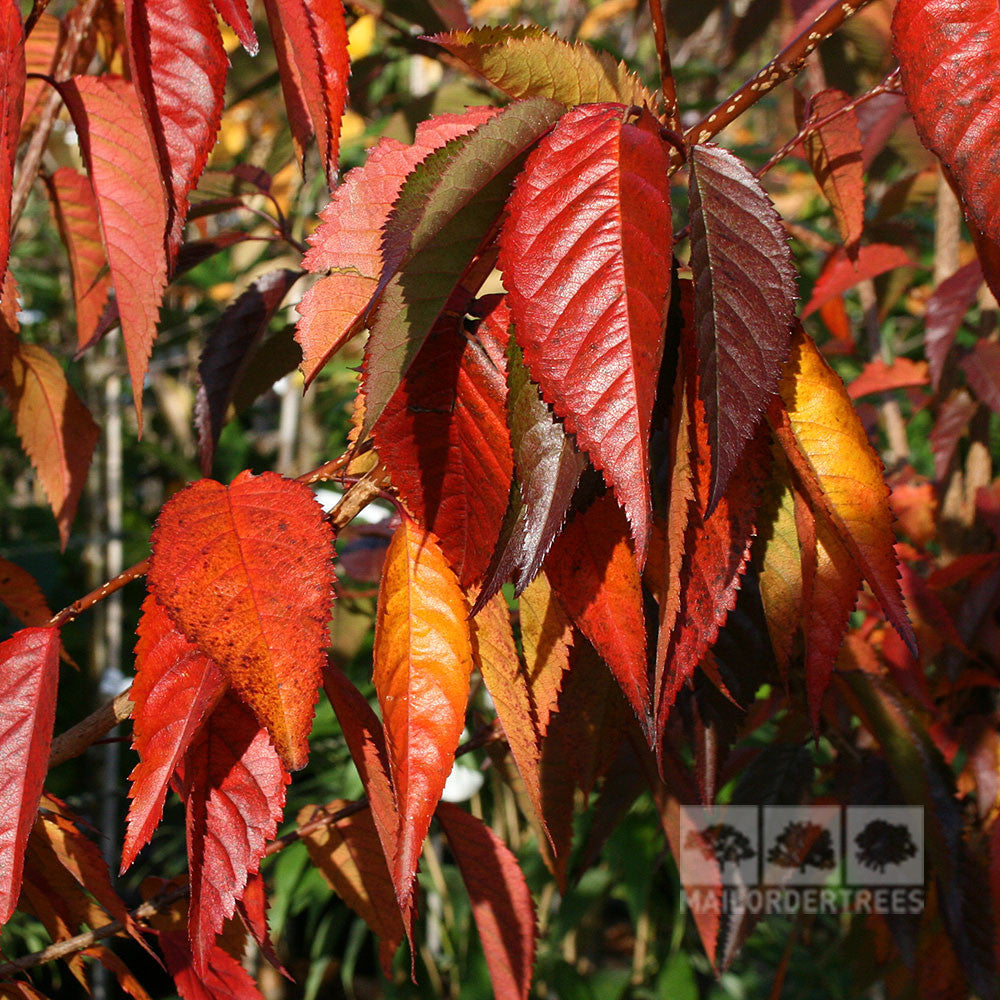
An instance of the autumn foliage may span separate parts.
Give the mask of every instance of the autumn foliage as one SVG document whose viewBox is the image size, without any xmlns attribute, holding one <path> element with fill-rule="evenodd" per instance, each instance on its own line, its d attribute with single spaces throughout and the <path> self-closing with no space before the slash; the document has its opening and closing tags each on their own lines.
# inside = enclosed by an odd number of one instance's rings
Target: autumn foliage
<svg viewBox="0 0 1000 1000">
<path fill-rule="evenodd" d="M 0 645 L 0 922 L 34 919 L 59 949 L 16 951 L 5 939 L 0 997 L 41 997 L 26 971 L 59 957 L 82 985 L 97 962 L 134 998 L 149 995 L 113 941 L 147 965 L 154 953 L 184 1000 L 261 997 L 242 961 L 247 940 L 278 971 L 290 955 L 268 932 L 269 858 L 293 847 L 370 930 L 385 982 L 442 981 L 422 943 L 444 855 L 464 884 L 494 995 L 507 1000 L 531 993 L 539 935 L 639 801 L 663 823 L 658 852 L 679 854 L 678 815 L 696 802 L 908 804 L 925 809 L 927 907 L 909 923 L 858 913 L 851 963 L 876 956 L 884 996 L 998 996 L 1000 884 L 996 614 L 1000 603 L 1000 496 L 993 478 L 1000 379 L 996 294 L 1000 289 L 1000 12 L 984 0 L 892 0 L 742 5 L 726 42 L 726 73 L 699 81 L 670 67 L 686 22 L 676 2 L 636 9 L 631 63 L 534 25 L 488 24 L 495 5 L 309 0 L 85 0 L 60 7 L 0 1 L 0 388 L 29 473 L 51 509 L 50 532 L 70 562 L 88 475 L 107 449 L 75 371 L 102 350 L 131 388 L 135 441 L 157 435 L 157 360 L 175 345 L 163 315 L 191 298 L 198 267 L 238 268 L 238 250 L 257 240 L 270 248 L 196 345 L 198 380 L 191 392 L 201 480 L 170 483 L 142 560 L 53 615 L 42 586 L 18 562 L 0 556 L 0 601 L 21 626 Z M 347 449 L 322 452 L 319 467 L 221 476 L 243 412 L 296 366 L 314 396 L 336 364 L 350 387 Z M 143 901 L 117 886 L 85 818 L 52 791 L 51 775 L 127 717 L 132 752 L 118 867 L 144 870 Z M 58 691 L 75 664 L 66 643 L 94 607 L 144 579 L 129 693 L 89 718 Z M 410 119 L 341 149 L 381 70 L 355 51 L 360 23 L 479 95 L 456 106 L 414 102 Z M 19 305 L 24 219 L 42 214 L 64 248 L 76 335 L 66 344 L 25 322 Z M 458 757 L 498 776 L 531 837 L 506 840 L 496 813 L 460 806 L 444 791 Z M 224 148 L 235 105 L 271 101 L 289 146 L 280 164 Z M 313 722 L 329 703 L 361 784 L 328 788 L 314 778 Z M 690 919 L 712 974 L 732 967 L 756 920 L 696 911 Z M 142 853 L 180 801 L 187 871 L 169 879 Z M 336 605 L 362 606 L 370 583 L 372 643 L 338 655 Z M 828 84 L 861 38 L 875 54 L 852 94 Z M 731 93 L 719 82 L 774 43 L 774 58 Z M 320 211 L 302 210 L 281 188 L 294 182 L 322 192 Z M 766 106 L 778 110 L 778 134 L 755 137 Z M 236 67 L 274 66 L 247 91 Z M 632 986 L 657 972 L 633 955 Z M 318 484 L 340 491 L 324 510 Z M 294 329 L 276 325 L 294 304 Z"/>
</svg>

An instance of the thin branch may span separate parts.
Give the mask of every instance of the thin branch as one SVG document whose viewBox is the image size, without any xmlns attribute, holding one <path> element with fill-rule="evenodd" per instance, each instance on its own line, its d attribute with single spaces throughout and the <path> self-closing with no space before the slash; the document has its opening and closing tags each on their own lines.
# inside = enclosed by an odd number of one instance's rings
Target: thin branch
<svg viewBox="0 0 1000 1000">
<path fill-rule="evenodd" d="M 26 20 L 24 26 L 24 36 L 26 40 L 36 24 L 49 5 L 50 0 L 34 0 L 31 11 Z"/>
<path fill-rule="evenodd" d="M 10 230 L 14 230 L 25 207 L 62 102 L 62 98 L 57 90 L 52 90 L 45 103 L 35 129 L 19 167 L 19 173 L 11 201 L 11 217 Z M 64 80 L 68 78 L 81 46 L 90 29 L 93 16 L 98 5 L 98 0 L 85 0 L 78 17 L 71 22 L 69 33 L 52 76 L 57 80 Z"/>
<path fill-rule="evenodd" d="M 870 100 L 884 94 L 900 92 L 900 73 L 898 68 L 887 75 L 881 83 L 821 119 L 806 121 L 797 133 L 777 151 L 771 157 L 763 166 L 756 171 L 755 175 L 760 178 L 791 153 L 796 146 L 814 134 L 819 132 L 841 116 L 850 112 Z"/>
<path fill-rule="evenodd" d="M 130 717 L 132 708 L 130 690 L 121 693 L 52 741 L 48 766 L 50 770 L 58 765 L 76 757 L 102 738 L 116 726 Z"/>
<path fill-rule="evenodd" d="M 675 80 L 672 71 L 667 38 L 666 26 L 663 11 L 662 0 L 649 0 L 648 4 L 652 21 L 658 59 L 662 93 L 665 105 L 664 122 L 672 131 L 680 131 L 680 121 Z"/>
<path fill-rule="evenodd" d="M 802 70 L 809 55 L 824 41 L 835 33 L 848 18 L 873 1 L 871 0 L 836 0 L 816 20 L 787 45 L 761 70 L 684 133 L 687 143 L 705 143 L 741 116 L 747 109 L 780 84 L 794 77 Z"/>
<path fill-rule="evenodd" d="M 82 613 L 134 580 L 140 578 L 147 572 L 149 560 L 145 559 L 129 567 L 113 578 L 66 607 L 56 614 L 46 624 L 51 627 L 61 627 L 76 619 Z"/>
</svg>

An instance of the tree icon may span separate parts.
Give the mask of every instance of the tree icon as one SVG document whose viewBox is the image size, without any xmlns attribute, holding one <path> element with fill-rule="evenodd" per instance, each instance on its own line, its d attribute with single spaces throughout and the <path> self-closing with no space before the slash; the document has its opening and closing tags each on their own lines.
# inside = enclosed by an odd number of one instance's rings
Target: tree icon
<svg viewBox="0 0 1000 1000">
<path fill-rule="evenodd" d="M 742 832 L 728 823 L 716 823 L 699 830 L 689 830 L 685 846 L 689 849 L 698 850 L 706 860 L 715 859 L 724 873 L 726 864 L 732 863 L 736 868 L 742 861 L 755 857 L 756 852 L 751 845 L 749 838 Z"/>
<path fill-rule="evenodd" d="M 869 822 L 853 840 L 857 846 L 856 857 L 860 865 L 883 874 L 887 866 L 900 864 L 916 855 L 917 847 L 906 824 L 893 824 L 881 819 L 876 819 Z"/>
<path fill-rule="evenodd" d="M 807 868 L 826 870 L 834 868 L 836 864 L 830 831 L 819 824 L 806 821 L 790 821 L 779 836 L 767 855 L 768 862 L 783 868 L 797 869 L 804 874 Z"/>
</svg>

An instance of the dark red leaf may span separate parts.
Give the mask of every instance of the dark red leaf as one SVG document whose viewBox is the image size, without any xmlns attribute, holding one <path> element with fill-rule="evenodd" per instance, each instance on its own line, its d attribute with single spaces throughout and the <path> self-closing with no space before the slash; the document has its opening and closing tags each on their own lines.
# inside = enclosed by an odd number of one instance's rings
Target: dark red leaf
<svg viewBox="0 0 1000 1000">
<path fill-rule="evenodd" d="M 439 803 L 437 814 L 470 896 L 474 917 L 484 949 L 494 996 L 499 1000 L 528 1000 L 535 955 L 535 910 L 530 890 L 515 857 L 499 837 L 481 821 L 450 803 Z"/>
<path fill-rule="evenodd" d="M 184 634 L 217 663 L 232 685 L 267 728 L 284 762 L 294 771 L 304 766 L 308 758 L 308 738 L 324 660 L 333 583 L 332 532 L 314 495 L 304 484 L 268 472 L 258 476 L 243 472 L 227 487 L 206 478 L 175 494 L 162 509 L 152 536 L 152 554 L 148 577 L 150 588 Z"/>
<path fill-rule="evenodd" d="M 939 388 L 947 356 L 957 333 L 968 310 L 974 301 L 983 281 L 983 270 L 978 260 L 973 260 L 946 279 L 934 290 L 927 302 L 925 317 L 925 352 L 929 365 L 932 384 L 935 390 Z"/>
<path fill-rule="evenodd" d="M 340 127 L 346 100 L 349 69 L 347 34 L 342 0 L 265 0 L 265 7 L 278 61 L 279 71 L 291 128 L 301 161 L 310 137 L 316 137 L 328 185 L 332 191 L 337 182 Z"/>
<path fill-rule="evenodd" d="M 37 580 L 29 572 L 12 562 L 0 556 L 0 602 L 25 626 L 42 626 L 53 616 Z"/>
<path fill-rule="evenodd" d="M 309 238 L 311 246 L 302 263 L 311 272 L 330 272 L 307 292 L 298 308 L 301 316 L 295 335 L 303 350 L 302 370 L 308 385 L 341 345 L 361 329 L 364 314 L 383 271 L 382 231 L 407 176 L 432 152 L 450 140 L 468 132 L 497 113 L 496 108 L 471 108 L 461 115 L 439 115 L 419 124 L 411 147 L 385 136 L 370 150 L 365 164 L 348 172 L 321 213 L 322 223 Z"/>
<path fill-rule="evenodd" d="M 943 481 L 962 437 L 979 406 L 976 400 L 965 389 L 954 392 L 942 402 L 929 437 L 934 455 L 935 477 L 938 481 Z"/>
<path fill-rule="evenodd" d="M 156 152 L 168 204 L 167 236 L 168 258 L 172 263 L 181 244 L 188 206 L 188 194 L 195 187 L 215 143 L 221 121 L 228 63 L 216 16 L 207 0 L 159 0 L 155 3 L 125 0 L 125 28 L 132 78 L 149 135 Z"/>
<path fill-rule="evenodd" d="M 24 102 L 26 65 L 22 23 L 18 3 L 14 0 L 1 0 L 0 5 L 0 288 L 2 288 L 10 251 L 10 208 L 14 168 L 20 135 L 22 112 Z"/>
<path fill-rule="evenodd" d="M 258 871 L 267 841 L 274 837 L 282 813 L 289 776 L 265 732 L 252 713 L 231 691 L 223 697 L 186 753 L 179 773 L 187 814 L 186 826 L 191 890 L 189 932 L 195 969 L 204 975 L 214 954 L 215 938 L 226 919 L 232 916 L 250 875 Z"/>
<path fill-rule="evenodd" d="M 198 432 L 202 475 L 210 476 L 216 446 L 225 422 L 226 413 L 256 348 L 285 297 L 303 272 L 289 269 L 277 269 L 263 274 L 227 308 L 207 337 L 199 365 L 199 385 L 195 406 L 195 419 Z"/>
<path fill-rule="evenodd" d="M 259 48 L 259 44 L 248 8 L 246 0 L 213 0 L 214 5 L 219 14 L 237 36 L 245 50 L 252 56 L 257 55 Z"/>
<path fill-rule="evenodd" d="M 1000 196 L 1000 166 L 991 137 L 1000 126 L 999 89 L 996 73 L 997 60 L 1000 55 L 1000 12 L 991 0 L 966 0 L 960 4 L 949 0 L 900 0 L 894 11 L 892 24 L 894 51 L 900 65 L 904 93 L 920 138 L 943 162 L 957 182 L 968 214 L 991 239 L 1000 240 L 1000 227 L 995 209 Z"/>
<path fill-rule="evenodd" d="M 584 514 L 574 517 L 554 543 L 545 562 L 546 572 L 567 613 L 609 666 L 644 730 L 651 739 L 652 709 L 648 680 L 648 658 L 640 578 L 624 515 L 609 492 L 593 504 Z"/>
<path fill-rule="evenodd" d="M 120 316 L 140 433 L 142 428 L 142 391 L 168 271 L 165 246 L 168 216 L 162 186 L 150 181 L 159 174 L 157 153 L 148 140 L 140 106 L 128 82 L 118 77 L 80 76 L 59 85 L 77 131 L 98 206 L 103 237 Z"/>
<path fill-rule="evenodd" d="M 271 965 L 290 980 L 290 976 L 281 964 L 270 936 L 267 914 L 267 892 L 264 878 L 259 873 L 250 875 L 242 897 L 237 903 L 237 912 L 243 924 L 264 956 Z"/>
<path fill-rule="evenodd" d="M 183 636 L 151 593 L 143 603 L 143 613 L 137 629 L 139 640 L 136 647 L 136 677 L 132 685 L 133 748 L 141 759 L 131 773 L 130 806 L 122 851 L 121 872 L 129 867 L 140 849 L 148 842 L 160 820 L 167 790 L 175 769 L 203 723 L 224 693 L 227 683 L 219 667 Z"/>
<path fill-rule="evenodd" d="M 421 525 L 433 532 L 464 587 L 480 579 L 487 568 L 507 502 L 513 468 L 510 439 L 506 423 L 504 372 L 498 371 L 481 346 L 471 341 L 458 329 L 461 319 L 445 316 L 430 334 L 372 431 L 376 449 L 409 511 Z"/>
<path fill-rule="evenodd" d="M 971 353 L 961 361 L 961 365 L 969 385 L 979 400 L 996 413 L 1000 413 L 1000 343 L 979 340 L 975 345 Z"/>
<path fill-rule="evenodd" d="M 105 310 L 111 286 L 107 260 L 102 242 L 98 209 L 92 186 L 86 177 L 70 167 L 60 167 L 52 176 L 48 185 L 58 226 L 70 258 L 77 331 L 77 349 L 82 350 L 92 342 Z"/>
<path fill-rule="evenodd" d="M 788 356 L 796 292 L 795 273 L 787 238 L 778 214 L 756 177 L 737 156 L 720 147 L 696 145 L 691 150 L 691 263 L 695 285 L 695 321 L 700 393 L 708 425 L 712 464 L 706 516 L 714 510 L 743 451 L 760 422 L 768 402 L 777 390 L 781 369 Z"/>
<path fill-rule="evenodd" d="M 54 628 L 26 628 L 0 645 L 0 702 L 3 706 L 3 718 L 0 724 L 0 897 L 0 924 L 6 923 L 17 904 L 28 837 L 34 823 L 47 771 L 55 713 L 59 666 L 60 632 Z"/>
<path fill-rule="evenodd" d="M 585 105 L 566 114 L 530 156 L 508 206 L 509 217 L 502 234 L 500 259 L 516 335 L 532 378 L 616 494 L 629 519 L 640 569 L 645 562 L 651 509 L 648 442 L 669 295 L 671 266 L 671 218 L 668 180 L 669 154 L 648 111 L 635 120 L 623 120 L 624 107 L 613 104 Z"/>
<path fill-rule="evenodd" d="M 899 267 L 914 267 L 918 266 L 901 247 L 885 244 L 870 244 L 860 248 L 857 262 L 852 262 L 842 250 L 835 251 L 827 260 L 815 284 L 811 298 L 800 315 L 804 319 L 816 311 L 825 303 L 842 295 L 862 282 Z"/>
</svg>

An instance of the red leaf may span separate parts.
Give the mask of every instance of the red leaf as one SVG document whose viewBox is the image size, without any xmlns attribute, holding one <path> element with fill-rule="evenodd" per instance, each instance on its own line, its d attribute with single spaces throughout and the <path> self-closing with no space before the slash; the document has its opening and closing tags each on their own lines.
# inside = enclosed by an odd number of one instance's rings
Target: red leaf
<svg viewBox="0 0 1000 1000">
<path fill-rule="evenodd" d="M 292 771 L 302 768 L 308 757 L 308 737 L 323 665 L 333 585 L 332 533 L 312 492 L 306 486 L 271 473 L 255 476 L 243 471 L 229 487 L 204 479 L 176 494 L 165 504 L 153 532 L 149 585 L 184 634 L 215 661 L 270 734 L 283 760 Z"/>
<path fill-rule="evenodd" d="M 179 996 L 186 1000 L 261 1000 L 261 995 L 254 981 L 239 962 L 222 949 L 212 944 L 203 972 L 195 971 L 187 936 L 182 930 L 159 930 L 157 937 L 166 967 L 172 977 Z"/>
<path fill-rule="evenodd" d="M 219 14 L 234 32 L 247 52 L 252 56 L 258 55 L 259 44 L 247 5 L 247 0 L 213 0 L 214 5 Z"/>
<path fill-rule="evenodd" d="M 369 704 L 341 670 L 329 662 L 324 669 L 324 689 L 334 709 L 366 793 L 387 861 L 395 856 L 398 819 L 391 781 L 388 754 L 382 725 Z"/>
<path fill-rule="evenodd" d="M 0 644 L 0 702 L 3 706 L 3 721 L 0 730 L 0 833 L 0 924 L 6 923 L 17 904 L 28 837 L 35 820 L 47 770 L 54 721 L 59 668 L 59 630 L 54 628 L 27 628 Z"/>
<path fill-rule="evenodd" d="M 265 7 L 278 61 L 279 72 L 289 115 L 289 121 L 301 160 L 310 137 L 316 136 L 328 185 L 333 191 L 337 180 L 340 127 L 346 100 L 349 69 L 347 48 L 348 42 L 342 0 L 265 0 Z"/>
<path fill-rule="evenodd" d="M 478 343 L 470 341 L 457 327 L 461 320 L 445 317 L 430 334 L 372 431 L 376 450 L 407 507 L 419 523 L 433 533 L 464 587 L 483 577 L 496 542 L 507 501 L 514 468 L 506 420 L 506 388 L 503 377 Z"/>
<path fill-rule="evenodd" d="M 147 844 L 161 817 L 167 790 L 175 769 L 203 723 L 222 696 L 227 686 L 221 670 L 180 633 L 156 598 L 151 594 L 146 598 L 138 628 L 139 641 L 136 648 L 136 676 L 131 689 L 133 728 L 133 747 L 141 759 L 131 773 L 130 806 L 122 851 L 121 872 L 125 871 L 143 846 Z"/>
<path fill-rule="evenodd" d="M 48 185 L 56 220 L 70 257 L 77 332 L 77 349 L 82 350 L 92 342 L 107 304 L 111 283 L 107 260 L 102 243 L 97 203 L 89 180 L 71 167 L 60 167 L 52 176 Z"/>
<path fill-rule="evenodd" d="M 270 936 L 267 914 L 268 906 L 265 879 L 258 873 L 250 876 L 242 897 L 237 904 L 237 912 L 241 921 L 253 939 L 262 954 L 272 966 L 291 981 L 291 977 L 281 964 Z"/>
<path fill-rule="evenodd" d="M 26 70 L 28 74 L 43 74 L 49 76 L 53 74 L 64 38 L 64 26 L 59 18 L 45 12 L 39 17 L 24 44 Z M 43 79 L 34 78 L 26 80 L 21 126 L 22 140 L 37 123 L 39 102 L 50 92 L 50 85 Z"/>
<path fill-rule="evenodd" d="M 973 260 L 946 279 L 934 290 L 927 302 L 925 317 L 925 353 L 929 364 L 932 384 L 935 390 L 939 389 L 946 359 L 957 333 L 968 310 L 974 301 L 983 281 L 983 270 L 978 260 Z"/>
<path fill-rule="evenodd" d="M 546 572 L 566 611 L 608 665 L 646 733 L 651 737 L 651 699 L 648 682 L 648 663 L 640 577 L 623 515 L 613 496 L 607 494 L 595 502 L 584 514 L 575 516 L 556 540 L 545 562 Z"/>
<path fill-rule="evenodd" d="M 7 373 L 0 371 L 0 385 L 5 389 L 20 440 L 37 473 L 57 521 L 62 549 L 65 548 L 99 434 L 98 429 L 89 412 L 68 382 L 60 365 L 47 351 L 37 345 L 17 342 Z"/>
<path fill-rule="evenodd" d="M 1000 239 L 1000 228 L 995 209 L 1000 196 L 1000 177 L 990 138 L 1000 126 L 996 65 L 1000 50 L 1000 13 L 992 0 L 966 0 L 960 4 L 947 0 L 900 0 L 894 11 L 892 25 L 894 51 L 900 65 L 904 93 L 920 138 L 943 162 L 957 182 L 968 214 L 994 240 Z"/>
<path fill-rule="evenodd" d="M 939 482 L 944 480 L 959 443 L 979 405 L 967 391 L 963 389 L 955 392 L 942 402 L 933 428 L 930 433 L 929 438 L 934 455 L 935 477 Z"/>
<path fill-rule="evenodd" d="M 0 289 L 2 286 L 8 263 L 11 236 L 10 225 L 10 208 L 14 168 L 19 140 L 25 91 L 25 53 L 22 22 L 18 3 L 14 0 L 1 0 L 0 5 Z"/>
<path fill-rule="evenodd" d="M 710 517 L 704 513 L 712 505 L 711 481 L 707 473 L 710 463 L 710 428 L 693 368 L 693 352 L 687 342 L 682 349 L 682 364 L 689 365 L 684 393 L 689 412 L 686 420 L 690 443 L 687 459 L 691 472 L 692 502 L 686 503 L 688 519 L 684 527 L 683 557 L 678 576 L 674 570 L 678 553 L 669 550 L 667 571 L 668 591 L 664 604 L 677 611 L 663 618 L 657 647 L 655 707 L 658 733 L 663 731 L 668 714 L 682 685 L 687 681 L 717 637 L 736 601 L 740 584 L 750 553 L 762 485 L 770 470 L 768 436 L 760 427 L 740 455 L 727 487 Z M 677 453 L 684 455 L 683 443 L 677 444 Z M 672 593 L 670 587 L 678 587 L 680 592 Z"/>
<path fill-rule="evenodd" d="M 472 663 L 467 604 L 456 579 L 433 536 L 405 517 L 390 543 L 382 575 L 375 631 L 373 679 L 382 711 L 398 815 L 397 846 L 391 869 L 397 897 L 404 912 L 409 908 L 418 858 L 434 809 L 440 799 L 463 730 Z"/>
<path fill-rule="evenodd" d="M 20 566 L 0 557 L 0 602 L 25 626 L 42 626 L 53 616 L 41 589 L 34 577 Z"/>
<path fill-rule="evenodd" d="M 969 385 L 979 400 L 996 413 L 1000 413 L 1000 343 L 979 340 L 975 345 L 971 353 L 961 361 L 961 365 Z"/>
<path fill-rule="evenodd" d="M 484 949 L 494 996 L 499 1000 L 526 1000 L 529 994 L 535 955 L 535 910 L 530 891 L 516 858 L 502 840 L 480 820 L 449 803 L 440 803 L 437 814 L 470 896 L 474 917 Z"/>
<path fill-rule="evenodd" d="M 140 432 L 142 428 L 142 389 L 156 331 L 159 309 L 167 278 L 166 239 L 167 211 L 161 186 L 149 183 L 159 172 L 157 156 L 147 137 L 140 107 L 129 82 L 117 77 L 80 76 L 59 85 L 74 123 L 98 205 L 103 238 L 120 317 Z"/>
<path fill-rule="evenodd" d="M 366 923 L 379 939 L 379 959 L 386 976 L 391 975 L 393 957 L 403 937 L 404 929 L 392 881 L 371 812 L 365 810 L 332 823 L 322 823 L 303 837 L 311 860 L 331 887 Z M 334 800 L 325 807 L 305 806 L 298 815 L 297 824 L 301 827 L 327 813 L 333 814 L 348 804 L 345 800 Z"/>
<path fill-rule="evenodd" d="M 869 244 L 860 248 L 857 262 L 852 262 L 843 250 L 837 250 L 827 260 L 815 284 L 811 298 L 802 311 L 801 318 L 805 319 L 827 302 L 842 295 L 862 282 L 899 267 L 914 267 L 918 266 L 902 248 L 886 244 Z"/>
<path fill-rule="evenodd" d="M 704 403 L 712 458 L 711 483 L 705 512 L 708 517 L 725 491 L 731 475 L 777 387 L 782 367 L 788 355 L 796 292 L 795 271 L 785 232 L 777 212 L 757 179 L 737 156 L 720 147 L 697 145 L 691 149 L 691 263 L 695 285 L 694 303 L 700 394 Z"/>
<path fill-rule="evenodd" d="M 648 111 L 635 122 L 622 120 L 624 108 L 610 103 L 578 107 L 561 118 L 529 158 L 508 205 L 509 216 L 502 233 L 500 259 L 516 334 L 528 368 L 542 393 L 604 476 L 628 514 L 640 569 L 645 560 L 651 507 L 647 443 L 661 355 L 671 269 L 671 221 L 668 178 L 669 156 Z"/>
<path fill-rule="evenodd" d="M 182 794 L 187 810 L 186 826 L 191 890 L 189 934 L 196 971 L 204 975 L 214 954 L 215 936 L 233 913 L 250 875 L 258 871 L 267 841 L 274 837 L 282 813 L 289 776 L 267 736 L 250 711 L 231 691 L 223 697 L 186 753 L 180 772 Z"/>
<path fill-rule="evenodd" d="M 926 361 L 914 361 L 904 357 L 898 357 L 888 366 L 880 357 L 867 363 L 859 374 L 846 389 L 851 399 L 857 399 L 870 394 L 887 392 L 895 389 L 922 386 L 929 384 L 928 365 Z"/>
<path fill-rule="evenodd" d="M 848 257 L 857 260 L 864 219 L 864 168 L 862 160 L 862 142 L 856 110 L 852 109 L 840 114 L 804 141 L 806 153 L 816 179 L 831 205 Z M 850 102 L 849 96 L 840 90 L 822 90 L 811 97 L 808 107 L 808 119 L 817 122 L 837 112 Z"/>
<path fill-rule="evenodd" d="M 207 336 L 199 364 L 199 385 L 195 406 L 195 418 L 198 432 L 202 475 L 210 475 L 216 447 L 224 425 L 227 410 L 258 345 L 266 332 L 269 324 L 287 294 L 302 275 L 301 271 L 282 268 L 267 272 L 253 282 L 224 312 Z"/>
<path fill-rule="evenodd" d="M 167 240 L 169 261 L 173 261 L 182 241 L 190 191 L 195 187 L 215 143 L 221 121 L 228 62 L 215 14 L 207 0 L 164 0 L 151 4 L 134 0 L 125 0 L 125 26 L 132 80 L 158 162 L 168 201 Z"/>
<path fill-rule="evenodd" d="M 361 317 L 376 289 L 383 268 L 382 231 L 408 174 L 433 151 L 452 139 L 469 132 L 497 113 L 495 108 L 473 108 L 460 115 L 440 115 L 418 125 L 412 146 L 384 137 L 370 151 L 365 165 L 349 171 L 321 215 L 322 223 L 309 240 L 311 246 L 302 263 L 311 272 L 331 272 L 306 293 L 298 307 L 301 316 L 295 335 L 303 350 L 302 370 L 308 385 L 336 351 L 361 328 Z"/>
</svg>

